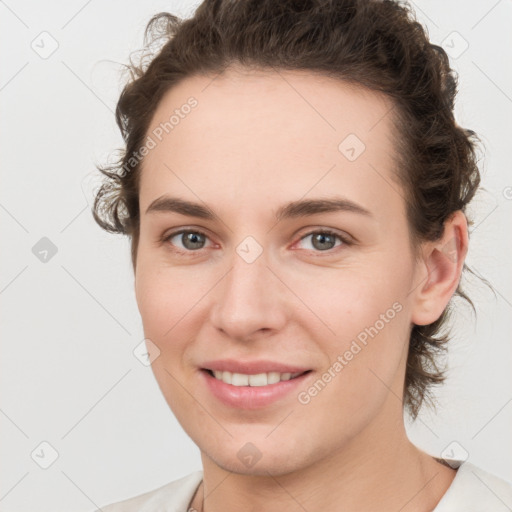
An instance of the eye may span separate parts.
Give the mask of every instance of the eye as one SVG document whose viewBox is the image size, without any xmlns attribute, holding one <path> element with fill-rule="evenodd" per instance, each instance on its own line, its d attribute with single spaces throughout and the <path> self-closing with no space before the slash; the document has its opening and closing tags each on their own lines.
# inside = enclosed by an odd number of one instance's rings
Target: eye
<svg viewBox="0 0 512 512">
<path fill-rule="evenodd" d="M 200 231 L 192 230 L 180 230 L 182 231 L 175 232 L 168 235 L 163 238 L 163 242 L 168 242 L 182 252 L 191 252 L 199 250 L 204 248 L 205 241 L 208 239 L 207 235 Z M 183 245 L 181 247 L 175 242 L 172 240 L 175 239 Z"/>
<path fill-rule="evenodd" d="M 300 241 L 306 240 L 311 237 L 310 247 L 306 247 L 306 249 L 310 249 L 322 252 L 326 252 L 342 245 L 349 245 L 350 242 L 340 235 L 332 231 L 328 230 L 317 230 L 309 233 L 301 238 Z M 336 239 L 340 241 L 340 243 L 336 245 Z"/>
<path fill-rule="evenodd" d="M 206 241 L 209 240 L 208 236 L 201 231 L 195 230 L 186 230 L 182 230 L 166 235 L 162 238 L 162 242 L 169 243 L 179 252 L 189 253 L 199 251 L 205 248 Z M 310 247 L 305 247 L 306 250 L 313 250 L 317 252 L 326 252 L 342 245 L 351 245 L 350 240 L 333 231 L 324 229 L 311 232 L 301 237 L 299 243 L 311 237 Z M 338 239 L 339 243 L 335 243 Z"/>
</svg>

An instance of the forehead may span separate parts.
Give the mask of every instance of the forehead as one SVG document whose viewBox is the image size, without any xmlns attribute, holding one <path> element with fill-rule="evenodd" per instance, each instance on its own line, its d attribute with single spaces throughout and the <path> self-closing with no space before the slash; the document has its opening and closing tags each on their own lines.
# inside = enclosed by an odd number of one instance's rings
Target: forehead
<svg viewBox="0 0 512 512">
<path fill-rule="evenodd" d="M 188 77 L 166 93 L 158 105 L 147 133 L 155 145 L 143 160 L 140 192 L 141 210 L 157 196 L 177 188 L 185 195 L 191 196 L 185 185 L 189 184 L 196 196 L 207 197 L 217 190 L 220 183 L 227 196 L 244 195 L 270 199 L 274 192 L 301 197 L 314 186 L 321 193 L 328 193 L 333 187 L 344 188 L 352 193 L 371 179 L 386 200 L 385 193 L 396 194 L 397 185 L 385 184 L 393 181 L 395 168 L 394 147 L 393 103 L 388 97 L 359 86 L 311 72 L 282 70 L 253 70 L 235 67 L 220 75 Z M 365 192 L 359 190 L 360 199 L 364 200 Z M 383 191 L 383 185 L 396 190 Z M 366 201 L 378 199 L 367 197 Z"/>
</svg>

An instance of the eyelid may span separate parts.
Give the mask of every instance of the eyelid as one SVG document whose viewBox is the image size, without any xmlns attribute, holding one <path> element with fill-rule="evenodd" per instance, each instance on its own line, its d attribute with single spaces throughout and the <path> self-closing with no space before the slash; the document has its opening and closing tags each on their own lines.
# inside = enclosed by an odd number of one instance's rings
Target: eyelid
<svg viewBox="0 0 512 512">
<path fill-rule="evenodd" d="M 347 246 L 354 245 L 356 242 L 351 236 L 346 233 L 341 233 L 331 228 L 324 227 L 320 227 L 306 228 L 309 230 L 298 236 L 299 236 L 297 241 L 293 242 L 292 247 L 307 237 L 318 233 L 327 234 L 338 238 L 342 243 L 339 245 L 325 251 L 315 250 L 310 251 L 319 255 L 324 254 L 331 255 L 338 249 L 343 246 Z M 214 245 L 206 231 L 202 228 L 183 227 L 169 233 L 165 233 L 161 238 L 162 243 L 168 243 L 171 238 L 184 233 L 194 233 L 202 235 Z M 173 246 L 176 251 L 181 253 L 190 254 L 200 253 L 204 249 L 190 250 L 183 249 Z"/>
<path fill-rule="evenodd" d="M 335 237 L 341 241 L 341 243 L 329 249 L 323 251 L 311 249 L 302 249 L 319 257 L 324 256 L 328 257 L 338 253 L 338 251 L 344 248 L 355 244 L 355 240 L 350 235 L 343 233 L 343 234 L 331 228 L 315 227 L 317 228 L 309 228 L 309 230 L 299 236 L 298 240 L 292 244 L 292 248 L 294 247 L 303 240 L 308 237 L 320 233 Z"/>
<path fill-rule="evenodd" d="M 329 234 L 337 237 L 347 245 L 356 243 L 356 240 L 352 236 L 345 232 L 337 230 L 333 228 L 318 226 L 308 227 L 303 233 L 298 235 L 300 241 L 307 236 L 314 234 L 319 233 Z"/>
<path fill-rule="evenodd" d="M 164 244 L 170 244 L 170 239 L 178 235 L 185 233 L 194 233 L 202 235 L 207 239 L 214 245 L 210 238 L 210 237 L 204 229 L 188 227 L 183 227 L 169 233 L 164 233 L 161 238 L 160 242 Z M 181 253 L 192 254 L 199 253 L 206 248 L 195 250 L 196 251 L 184 249 L 174 246 L 173 246 L 176 251 Z"/>
</svg>

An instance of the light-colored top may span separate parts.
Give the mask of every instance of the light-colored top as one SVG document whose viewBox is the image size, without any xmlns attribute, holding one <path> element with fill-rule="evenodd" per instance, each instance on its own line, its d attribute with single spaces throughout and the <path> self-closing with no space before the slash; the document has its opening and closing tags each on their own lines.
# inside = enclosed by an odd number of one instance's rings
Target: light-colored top
<svg viewBox="0 0 512 512">
<path fill-rule="evenodd" d="M 432 512 L 512 512 L 512 483 L 486 471 L 468 462 L 450 461 L 450 465 L 454 468 L 458 467 L 456 475 L 450 486 L 436 507 Z M 203 471 L 197 471 L 177 480 L 171 482 L 161 487 L 127 500 L 111 504 L 100 509 L 104 512 L 187 512 L 193 497 L 203 477 Z"/>
</svg>

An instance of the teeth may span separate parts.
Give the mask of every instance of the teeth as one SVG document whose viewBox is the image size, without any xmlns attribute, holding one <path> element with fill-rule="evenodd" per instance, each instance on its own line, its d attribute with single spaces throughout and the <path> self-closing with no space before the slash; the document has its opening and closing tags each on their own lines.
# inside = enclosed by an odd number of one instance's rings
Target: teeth
<svg viewBox="0 0 512 512">
<path fill-rule="evenodd" d="M 232 375 L 232 380 L 231 384 L 235 386 L 248 386 L 249 384 L 249 377 L 250 376 L 242 374 L 234 373 Z"/>
<path fill-rule="evenodd" d="M 248 384 L 251 386 L 264 386 L 268 384 L 268 378 L 266 374 L 262 373 L 263 374 L 249 375 L 248 380 Z"/>
<path fill-rule="evenodd" d="M 273 384 L 278 382 L 281 380 L 279 372 L 269 372 L 267 375 L 267 383 L 269 384 Z"/>
<path fill-rule="evenodd" d="M 301 375 L 302 372 L 292 373 L 284 373 L 274 372 L 262 373 L 253 375 L 234 373 L 227 371 L 213 371 L 215 378 L 229 384 L 236 386 L 249 386 L 258 387 L 276 383 L 282 381 L 286 381 Z"/>
</svg>

